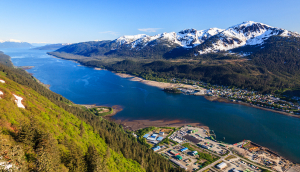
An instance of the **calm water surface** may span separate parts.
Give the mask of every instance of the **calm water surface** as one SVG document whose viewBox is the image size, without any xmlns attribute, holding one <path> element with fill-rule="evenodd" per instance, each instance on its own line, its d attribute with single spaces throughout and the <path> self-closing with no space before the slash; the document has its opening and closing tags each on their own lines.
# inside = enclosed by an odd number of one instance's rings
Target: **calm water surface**
<svg viewBox="0 0 300 172">
<path fill-rule="evenodd" d="M 158 88 L 127 80 L 105 70 L 99 71 L 86 67 L 80 66 L 75 62 L 54 58 L 46 54 L 46 51 L 21 49 L 7 49 L 2 51 L 11 56 L 15 66 L 36 66 L 28 71 L 43 83 L 51 85 L 50 89 L 55 92 L 62 95 L 75 103 L 82 104 L 115 105 L 121 105 L 124 109 L 114 117 L 118 119 L 149 119 L 153 120 L 168 119 L 175 119 L 184 120 L 188 122 L 199 122 L 210 127 L 216 134 L 218 139 L 222 140 L 224 136 L 227 143 L 235 143 L 247 139 L 251 140 L 263 146 L 265 146 L 294 161 L 300 163 L 300 119 L 258 109 L 236 104 L 229 104 L 217 102 L 211 102 L 200 96 L 192 96 L 172 94 L 165 93 Z"/>
</svg>

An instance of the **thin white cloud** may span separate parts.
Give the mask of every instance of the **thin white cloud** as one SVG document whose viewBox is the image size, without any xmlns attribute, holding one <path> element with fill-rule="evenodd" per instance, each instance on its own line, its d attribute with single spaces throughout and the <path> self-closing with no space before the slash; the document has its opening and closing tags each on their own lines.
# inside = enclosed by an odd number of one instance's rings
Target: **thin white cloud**
<svg viewBox="0 0 300 172">
<path fill-rule="evenodd" d="M 158 32 L 156 31 L 162 29 L 160 28 L 141 28 L 143 29 L 138 29 L 139 31 L 146 32 Z"/>
<path fill-rule="evenodd" d="M 98 32 L 101 34 L 105 34 L 118 35 L 119 33 L 118 32 L 110 31 L 106 31 L 102 32 Z"/>
</svg>

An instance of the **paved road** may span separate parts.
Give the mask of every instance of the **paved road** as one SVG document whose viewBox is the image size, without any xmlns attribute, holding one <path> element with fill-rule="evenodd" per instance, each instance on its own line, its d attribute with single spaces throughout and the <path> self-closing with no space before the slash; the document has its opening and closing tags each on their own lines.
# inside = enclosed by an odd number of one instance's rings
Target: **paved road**
<svg viewBox="0 0 300 172">
<path fill-rule="evenodd" d="M 221 161 L 224 161 L 226 157 L 227 157 L 231 154 L 229 154 L 225 156 L 220 158 L 220 159 L 205 167 L 198 171 L 203 171 L 214 166 Z M 214 171 L 215 171 L 215 170 L 214 169 Z"/>
<path fill-rule="evenodd" d="M 275 171 L 268 168 L 264 166 L 260 165 L 256 163 L 254 163 L 250 161 L 247 159 L 239 157 L 241 159 L 245 162 L 252 164 L 260 168 L 267 169 L 267 170 L 275 172 Z"/>
<path fill-rule="evenodd" d="M 225 148 L 228 152 L 229 150 L 229 154 L 225 156 L 222 156 L 211 151 L 209 151 L 196 145 L 195 143 L 191 142 L 187 141 L 189 142 L 185 142 L 188 143 L 197 147 L 197 148 L 209 153 L 210 153 L 220 158 L 220 159 L 205 167 L 199 170 L 199 171 L 203 171 L 209 168 L 213 167 L 218 163 L 221 161 L 229 162 L 228 161 L 224 159 L 231 155 L 234 155 L 230 150 Z M 275 172 L 275 171 L 265 167 L 261 165 L 259 165 L 255 163 L 255 164 L 252 162 L 244 158 L 239 157 L 236 155 L 234 156 L 236 156 L 240 159 L 248 163 L 253 164 L 258 167 L 261 168 L 268 169 L 270 171 Z M 175 145 L 161 151 L 157 151 L 159 152 L 157 153 L 166 152 L 172 149 L 177 146 L 184 144 L 185 143 L 181 143 L 176 145 Z M 216 170 L 212 169 L 211 170 L 216 172 Z"/>
</svg>

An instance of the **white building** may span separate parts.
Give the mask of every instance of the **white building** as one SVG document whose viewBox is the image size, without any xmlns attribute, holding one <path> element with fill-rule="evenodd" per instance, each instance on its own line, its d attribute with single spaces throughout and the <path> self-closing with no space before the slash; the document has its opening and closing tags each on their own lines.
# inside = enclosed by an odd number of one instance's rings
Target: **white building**
<svg viewBox="0 0 300 172">
<path fill-rule="evenodd" d="M 159 132 L 159 135 L 164 135 L 164 132 Z"/>
<path fill-rule="evenodd" d="M 222 170 L 223 169 L 227 167 L 227 164 L 224 162 L 221 163 L 216 166 L 217 168 Z"/>
</svg>

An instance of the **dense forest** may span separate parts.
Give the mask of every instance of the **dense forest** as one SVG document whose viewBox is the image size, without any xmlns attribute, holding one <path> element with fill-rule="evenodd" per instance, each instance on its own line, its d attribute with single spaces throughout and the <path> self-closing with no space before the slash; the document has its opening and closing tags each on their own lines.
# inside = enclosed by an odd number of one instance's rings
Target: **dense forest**
<svg viewBox="0 0 300 172">
<path fill-rule="evenodd" d="M 40 85 L 33 77 L 23 70 L 10 67 L 0 64 L 0 79 L 5 80 L 6 83 L 0 85 L 0 90 L 4 92 L 4 97 L 0 98 L 1 123 L 1 138 L 0 151 L 6 160 L 17 165 L 13 168 L 18 168 L 22 171 L 109 171 L 182 171 L 182 169 L 173 168 L 170 162 L 138 142 L 136 138 L 132 135 L 123 130 L 122 126 L 104 119 L 93 114 L 81 106 L 75 105 L 72 102 Z M 24 109 L 18 108 L 14 102 L 12 94 L 16 94 L 24 98 L 23 102 L 26 108 Z"/>
<path fill-rule="evenodd" d="M 115 41 L 97 41 L 85 42 L 71 45 L 63 47 L 58 50 L 57 51 L 61 53 L 68 53 L 72 52 L 72 54 L 90 57 L 102 56 L 119 57 L 125 58 L 130 57 L 142 58 L 151 59 L 160 59 L 162 58 L 164 54 L 169 52 L 173 49 L 177 47 L 176 45 L 171 45 L 166 46 L 164 45 L 169 43 L 164 40 L 159 39 L 154 41 L 153 41 L 146 46 L 141 49 L 141 47 L 136 47 L 136 49 L 132 49 L 130 46 L 126 45 L 119 46 Z M 151 45 L 156 45 L 154 46 Z M 117 49 L 115 48 L 118 47 Z"/>
<path fill-rule="evenodd" d="M 198 51 L 210 45 L 214 39 L 213 37 L 202 44 L 191 49 L 175 48 L 167 53 L 163 52 L 160 56 L 156 53 L 150 58 L 146 55 L 136 55 L 134 51 L 128 53 L 127 49 L 121 54 L 115 52 L 112 56 L 108 51 L 109 47 L 106 42 L 78 43 L 80 44 L 65 47 L 49 54 L 66 59 L 70 59 L 78 61 L 84 65 L 94 67 L 102 67 L 114 71 L 127 73 L 142 77 L 146 79 L 161 81 L 165 81 L 170 78 L 175 78 L 196 80 L 200 80 L 212 84 L 234 86 L 245 89 L 254 90 L 264 93 L 268 93 L 287 88 L 298 89 L 300 85 L 300 72 L 299 68 L 300 60 L 300 37 L 290 37 L 272 36 L 263 43 L 265 44 L 253 46 L 246 46 L 234 49 L 229 52 L 219 52 L 197 56 L 193 55 Z M 94 52 L 98 51 L 100 48 L 102 53 L 98 56 Z M 105 47 L 106 54 L 100 47 Z M 246 53 L 251 55 L 245 56 L 240 55 Z M 157 49 L 151 49 L 151 51 L 159 50 Z M 118 52 L 123 49 L 119 49 Z"/>
</svg>

